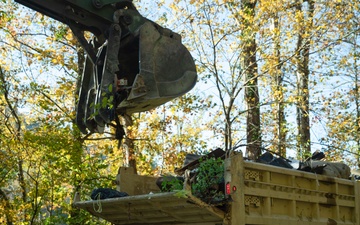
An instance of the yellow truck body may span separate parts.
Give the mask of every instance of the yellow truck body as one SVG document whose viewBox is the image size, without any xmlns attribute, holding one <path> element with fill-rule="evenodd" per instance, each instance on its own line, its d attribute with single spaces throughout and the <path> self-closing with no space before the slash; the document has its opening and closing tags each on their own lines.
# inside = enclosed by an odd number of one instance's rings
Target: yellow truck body
<svg viewBox="0 0 360 225">
<path fill-rule="evenodd" d="M 295 170 L 272 166 L 244 160 L 241 153 L 231 155 L 225 161 L 225 181 L 229 195 L 229 200 L 224 207 L 219 208 L 205 203 L 192 195 L 190 189 L 184 185 L 184 190 L 173 192 L 161 192 L 155 184 L 156 177 L 142 176 L 137 175 L 132 168 L 120 168 L 117 179 L 118 190 L 130 194 L 126 197 L 91 201 L 76 201 L 74 206 L 88 211 L 92 214 L 118 225 L 123 224 L 156 224 L 223 225 L 227 224 L 232 225 L 328 225 L 360 225 L 360 188 L 359 181 L 342 179 Z"/>
</svg>

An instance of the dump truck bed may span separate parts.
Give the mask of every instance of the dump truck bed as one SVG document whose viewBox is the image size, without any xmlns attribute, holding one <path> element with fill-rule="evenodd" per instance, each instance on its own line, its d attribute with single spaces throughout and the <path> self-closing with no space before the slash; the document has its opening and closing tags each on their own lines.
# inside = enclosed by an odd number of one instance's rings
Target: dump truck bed
<svg viewBox="0 0 360 225">
<path fill-rule="evenodd" d="M 83 209 L 114 224 L 175 224 L 220 225 L 333 225 L 360 225 L 360 181 L 337 178 L 247 161 L 243 159 L 241 153 L 226 158 L 224 178 L 226 186 L 226 192 L 231 191 L 223 211 L 216 207 L 207 204 L 192 195 L 188 186 L 184 186 L 184 190 L 179 192 L 158 193 L 161 192 L 155 184 L 155 178 L 137 175 L 131 168 L 121 168 L 117 179 L 119 187 L 118 191 L 127 192 L 129 197 L 96 201 L 75 202 L 75 207 Z M 151 192 L 156 194 L 145 194 Z"/>
<path fill-rule="evenodd" d="M 92 201 L 75 202 L 74 206 L 85 210 L 94 215 L 116 224 L 183 224 L 209 224 L 221 224 L 226 213 L 216 208 L 210 206 L 191 196 L 188 196 L 183 193 L 168 192 L 166 193 L 161 193 L 123 197 L 121 198 L 116 198 Z"/>
<path fill-rule="evenodd" d="M 360 205 L 359 197 L 360 193 L 360 186 L 358 181 L 343 179 L 285 168 L 252 162 L 244 161 L 241 155 L 236 155 L 226 160 L 225 170 L 228 171 L 231 177 L 230 182 L 231 187 L 236 186 L 236 191 L 231 194 L 232 199 L 230 212 L 231 224 L 242 225 L 266 224 L 271 225 L 340 225 L 359 225 Z"/>
</svg>

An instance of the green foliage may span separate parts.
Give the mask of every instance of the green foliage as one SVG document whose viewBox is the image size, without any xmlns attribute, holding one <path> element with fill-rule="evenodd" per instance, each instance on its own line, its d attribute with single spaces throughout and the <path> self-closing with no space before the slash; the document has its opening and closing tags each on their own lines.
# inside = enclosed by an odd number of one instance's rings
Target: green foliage
<svg viewBox="0 0 360 225">
<path fill-rule="evenodd" d="M 224 199 L 224 193 L 220 190 L 223 188 L 219 186 L 224 184 L 224 161 L 220 158 L 209 158 L 200 162 L 198 169 L 197 167 L 196 179 L 192 186 L 192 191 L 193 195 L 199 198 L 208 203 L 213 203 L 218 202 Z"/>
<path fill-rule="evenodd" d="M 54 29 L 54 32 L 55 40 L 59 41 L 65 38 L 65 36 L 67 33 L 69 28 L 68 27 L 64 25 L 60 25 L 57 29 Z"/>
<path fill-rule="evenodd" d="M 176 189 L 174 196 L 178 197 L 179 198 L 186 198 L 191 194 L 190 191 L 186 190 L 182 190 L 178 191 Z"/>
<path fill-rule="evenodd" d="M 0 167 L 0 190 L 5 193 L 7 198 L 0 197 L 0 223 L 31 224 L 108 224 L 108 222 L 93 218 L 89 213 L 72 208 L 72 203 L 75 191 L 79 191 L 83 200 L 88 200 L 92 190 L 96 187 L 111 187 L 122 156 L 113 151 L 115 143 L 110 140 L 106 142 L 101 141 L 93 142 L 81 136 L 74 123 L 74 99 L 75 85 L 77 78 L 76 43 L 65 26 L 50 20 L 32 11 L 15 11 L 10 3 L 5 12 L 1 11 L 1 19 L 6 13 L 6 18 L 10 18 L 14 15 L 12 20 L 0 20 L 0 34 L 3 38 L 0 44 L 0 62 L 1 66 L 0 93 L 0 160 L 3 162 Z"/>
<path fill-rule="evenodd" d="M 177 190 L 182 190 L 183 188 L 183 181 L 180 180 L 175 178 L 176 177 L 166 177 L 165 175 L 164 180 L 161 185 L 162 186 L 161 190 L 167 192 L 171 192 Z"/>
</svg>

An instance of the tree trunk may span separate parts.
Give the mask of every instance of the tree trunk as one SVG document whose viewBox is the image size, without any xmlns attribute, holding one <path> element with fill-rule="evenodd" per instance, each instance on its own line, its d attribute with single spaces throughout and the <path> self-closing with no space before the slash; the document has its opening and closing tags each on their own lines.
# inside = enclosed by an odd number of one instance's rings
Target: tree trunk
<svg viewBox="0 0 360 225">
<path fill-rule="evenodd" d="M 261 153 L 261 142 L 260 119 L 260 109 L 258 87 L 258 79 L 256 54 L 257 46 L 254 33 L 252 29 L 254 25 L 252 20 L 255 16 L 255 11 L 256 1 L 247 0 L 249 1 L 242 1 L 242 12 L 247 13 L 248 18 L 242 18 L 243 27 L 243 31 L 245 38 L 244 42 L 243 57 L 243 68 L 245 76 L 245 81 L 246 85 L 245 90 L 245 99 L 247 107 L 246 125 L 247 145 L 246 152 L 247 156 L 251 159 L 256 159 Z"/>
<path fill-rule="evenodd" d="M 136 160 L 134 148 L 134 140 L 132 139 L 133 135 L 132 136 L 131 131 L 127 130 L 126 138 L 124 140 L 124 153 L 126 161 L 125 163 L 126 165 L 135 169 L 135 172 L 137 172 Z M 125 113 L 124 117 L 125 123 L 125 127 L 132 126 L 133 124 L 132 118 L 130 115 L 126 115 Z"/>
<path fill-rule="evenodd" d="M 356 122 L 355 127 L 356 125 L 357 134 L 355 135 L 356 139 L 357 148 L 356 149 L 357 153 L 356 155 L 357 165 L 359 169 L 360 167 L 360 136 L 359 138 L 360 130 L 360 100 L 359 91 L 359 87 L 358 82 L 359 84 L 358 70 L 356 66 L 357 65 L 356 62 L 357 61 L 355 58 L 355 64 L 354 62 L 355 68 L 355 88 L 354 92 L 356 93 L 355 97 L 356 113 Z"/>
<path fill-rule="evenodd" d="M 74 147 L 73 151 L 77 152 L 76 153 L 71 160 L 77 163 L 74 163 L 80 166 L 82 162 L 83 148 L 83 141 L 81 135 L 80 130 L 78 130 L 76 125 L 74 123 L 73 139 L 75 143 L 74 142 Z M 83 48 L 77 43 L 77 55 L 78 59 L 77 63 L 78 69 L 78 76 L 75 93 L 74 98 L 74 103 L 76 103 L 78 99 L 77 98 L 81 85 L 81 77 L 83 73 L 85 61 L 85 52 Z M 69 225 L 75 225 L 79 224 L 78 220 L 80 215 L 80 209 L 74 207 L 71 203 L 70 217 L 73 218 L 69 220 Z M 72 184 L 74 188 L 72 196 L 76 196 L 80 191 L 82 186 L 81 183 L 75 175 L 72 179 Z"/>
<path fill-rule="evenodd" d="M 353 62 L 354 68 L 354 93 L 356 112 L 356 119 L 355 124 L 356 130 L 356 134 L 354 135 L 356 139 L 356 156 L 357 164 L 356 164 L 359 169 L 360 167 L 360 118 L 360 95 L 359 91 L 360 91 L 359 85 L 360 81 L 359 76 L 358 62 L 358 58 L 354 56 L 354 64 Z M 354 43 L 354 55 L 357 56 L 359 55 L 358 51 L 359 47 L 356 41 L 358 37 L 359 36 L 355 34 Z"/>
<path fill-rule="evenodd" d="M 25 180 L 24 175 L 23 165 L 23 161 L 21 160 L 19 160 L 18 165 L 18 181 L 21 188 L 22 196 L 23 205 L 27 203 L 27 192 Z M 27 213 L 28 212 L 24 211 L 24 221 L 26 221 L 26 217 Z"/>
<path fill-rule="evenodd" d="M 309 66 L 310 39 L 305 33 L 311 29 L 313 22 L 314 1 L 310 0 L 308 2 L 308 8 L 306 11 L 302 9 L 302 4 L 297 4 L 296 9 L 297 13 L 308 14 L 307 17 L 309 21 L 307 24 L 305 18 L 299 21 L 300 24 L 298 33 L 297 50 L 297 89 L 298 93 L 297 110 L 298 139 L 298 153 L 303 159 L 310 155 L 311 151 L 310 138 L 310 123 L 309 114 L 310 110 L 309 105 L 309 77 L 310 73 Z"/>
<path fill-rule="evenodd" d="M 5 202 L 4 207 L 5 205 L 5 210 L 4 212 L 6 220 L 6 225 L 13 225 L 13 218 L 11 214 L 11 210 L 12 208 L 8 198 L 4 191 L 0 188 L 0 200 L 2 200 Z"/>
<path fill-rule="evenodd" d="M 275 151 L 276 152 L 283 157 L 286 157 L 286 137 L 287 133 L 285 113 L 284 114 L 285 107 L 284 103 L 283 82 L 283 74 L 281 70 L 282 64 L 281 65 L 280 47 L 281 49 L 279 33 L 276 31 L 280 29 L 279 24 L 279 18 L 277 14 L 275 14 L 273 20 L 274 33 L 273 34 L 273 49 L 274 65 L 275 67 L 273 76 L 274 82 L 274 87 L 273 92 L 274 100 L 276 107 L 274 111 L 274 115 L 276 123 L 274 134 L 274 139 L 276 143 L 274 143 Z"/>
<path fill-rule="evenodd" d="M 6 104 L 15 120 L 15 124 L 13 133 L 15 137 L 18 142 L 21 142 L 21 120 L 18 115 L 16 107 L 12 103 L 9 98 L 9 88 L 5 77 L 5 73 L 0 66 L 0 84 L 1 84 L 0 88 L 2 89 Z M 19 158 L 18 165 L 18 179 L 19 185 L 21 189 L 22 194 L 21 195 L 23 203 L 24 204 L 28 203 L 27 202 L 27 189 L 24 175 L 23 164 L 23 160 Z M 27 213 L 25 209 L 24 211 L 19 213 L 23 213 L 24 219 L 25 222 L 26 220 Z"/>
</svg>

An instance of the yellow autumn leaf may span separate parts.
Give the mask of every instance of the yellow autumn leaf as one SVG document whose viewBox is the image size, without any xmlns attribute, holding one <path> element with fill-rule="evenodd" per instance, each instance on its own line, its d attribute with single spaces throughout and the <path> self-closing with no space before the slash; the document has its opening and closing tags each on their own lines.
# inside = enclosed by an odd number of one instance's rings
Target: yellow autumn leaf
<svg viewBox="0 0 360 225">
<path fill-rule="evenodd" d="M 70 30 L 69 33 L 68 31 L 65 37 L 67 40 L 73 40 L 74 36 L 73 38 L 73 34 Z"/>
</svg>

